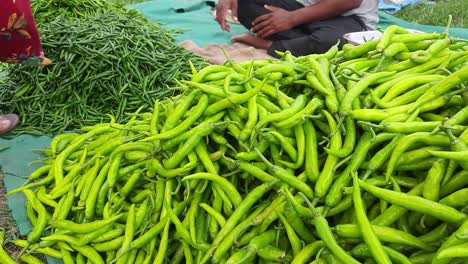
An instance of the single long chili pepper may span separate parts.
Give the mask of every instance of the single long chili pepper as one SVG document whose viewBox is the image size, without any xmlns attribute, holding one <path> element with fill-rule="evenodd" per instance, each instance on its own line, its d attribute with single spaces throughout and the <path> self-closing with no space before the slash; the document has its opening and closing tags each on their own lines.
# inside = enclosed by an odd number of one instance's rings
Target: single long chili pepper
<svg viewBox="0 0 468 264">
<path fill-rule="evenodd" d="M 257 149 L 256 149 L 259 156 L 267 166 L 268 170 L 270 170 L 274 177 L 286 183 L 292 187 L 302 192 L 309 197 L 313 198 L 313 191 L 311 187 L 307 184 L 300 180 L 294 175 L 285 169 L 279 166 L 277 166 L 273 164 L 265 158 L 263 154 Z"/>
<path fill-rule="evenodd" d="M 96 147 L 95 153 L 94 155 L 99 157 L 102 156 L 106 156 L 110 154 L 115 148 L 123 144 L 142 138 L 143 137 L 142 133 L 134 136 L 125 136 L 125 135 L 117 137 L 110 139 L 104 144 L 97 148 Z"/>
<path fill-rule="evenodd" d="M 116 215 L 111 217 L 111 218 L 103 220 L 97 220 L 92 222 L 84 223 L 75 223 L 69 220 L 58 220 L 52 223 L 52 227 L 56 228 L 69 230 L 74 232 L 77 233 L 88 233 L 96 230 L 97 229 L 104 227 L 115 222 L 120 219 L 123 215 L 124 214 L 120 214 Z"/>
<path fill-rule="evenodd" d="M 327 194 L 332 183 L 333 182 L 334 168 L 337 163 L 339 159 L 338 157 L 332 155 L 328 155 L 324 165 L 316 183 L 315 188 L 316 195 L 319 199 L 323 197 Z M 341 134 L 338 128 L 335 120 L 331 114 L 324 110 L 322 112 L 327 119 L 330 127 L 330 131 L 334 131 L 331 137 L 330 144 L 330 149 L 337 150 L 341 148 L 342 143 Z"/>
<path fill-rule="evenodd" d="M 390 122 L 380 125 L 375 126 L 376 128 L 380 128 L 384 131 L 394 133 L 405 133 L 405 134 L 417 132 L 431 132 L 443 123 L 439 121 L 413 121 L 411 122 Z M 451 128 L 457 133 L 465 130 L 465 126 L 452 126 Z M 364 125 L 366 123 L 360 123 Z"/>
<path fill-rule="evenodd" d="M 389 226 L 396 221 L 403 215 L 407 212 L 406 208 L 395 205 L 393 205 L 388 208 L 380 215 L 371 221 L 371 224 L 375 225 L 388 226 Z M 420 195 L 422 191 L 423 187 L 423 183 L 419 183 L 419 184 L 409 191 L 408 194 L 413 195 Z"/>
<path fill-rule="evenodd" d="M 151 136 L 144 139 L 141 141 L 147 141 L 162 140 L 171 138 L 176 136 L 188 130 L 191 125 L 202 115 L 208 105 L 208 96 L 205 94 L 200 97 L 198 104 L 191 109 L 191 113 L 188 118 L 187 118 L 180 123 L 175 126 L 171 129 Z"/>
<path fill-rule="evenodd" d="M 380 73 L 375 73 L 368 76 L 364 78 L 354 85 L 352 89 L 347 92 L 343 102 L 341 102 L 339 110 L 341 114 L 347 115 L 349 111 L 353 110 L 352 109 L 352 104 L 355 99 L 366 89 L 372 84 L 379 79 L 391 76 L 395 74 L 395 72 L 378 72 Z"/>
<path fill-rule="evenodd" d="M 447 77 L 446 76 L 433 74 L 424 74 L 422 75 L 418 75 L 411 77 L 406 78 L 404 81 L 398 83 L 389 89 L 385 95 L 380 99 L 384 102 L 389 102 L 395 98 L 399 95 L 405 92 L 411 88 L 417 86 L 425 84 L 440 81 Z"/>
<path fill-rule="evenodd" d="M 159 99 L 156 99 L 153 106 L 153 110 L 150 121 L 149 126 L 150 124 L 150 135 L 155 135 L 159 133 L 158 122 L 159 124 L 160 112 L 160 103 Z"/>
<path fill-rule="evenodd" d="M 383 49 L 383 53 L 382 54 L 386 57 L 391 58 L 398 54 L 403 52 L 407 52 L 408 50 L 407 46 L 403 43 L 390 43 L 388 46 Z"/>
<path fill-rule="evenodd" d="M 278 113 L 282 111 L 282 109 L 274 103 L 270 101 L 268 97 L 262 94 L 258 94 L 257 97 L 257 103 L 262 106 L 266 109 L 271 113 Z"/>
<path fill-rule="evenodd" d="M 224 216 L 207 204 L 205 203 L 200 203 L 199 206 L 205 210 L 205 211 L 217 221 L 220 227 L 224 226 L 225 222 L 226 224 L 226 218 L 225 220 Z"/>
<path fill-rule="evenodd" d="M 279 248 L 272 245 L 268 245 L 258 250 L 257 255 L 262 259 L 266 261 L 281 262 L 290 263 L 292 259 L 291 255 L 287 254 L 288 253 L 284 250 Z"/>
<path fill-rule="evenodd" d="M 288 223 L 292 226 L 294 230 L 302 240 L 309 243 L 316 240 L 315 236 L 313 235 L 308 226 L 306 226 L 306 225 L 301 217 L 297 212 L 295 208 L 290 204 L 285 204 L 283 208 L 284 215 L 288 221 Z"/>
<path fill-rule="evenodd" d="M 466 217 L 466 215 L 453 208 L 447 206 L 442 204 L 419 197 L 412 195 L 407 194 L 384 189 L 371 185 L 359 179 L 359 186 L 372 194 L 377 197 L 395 205 L 401 206 L 406 208 L 412 210 L 424 213 L 445 221 L 452 223 L 461 223 Z"/>
<path fill-rule="evenodd" d="M 196 189 L 191 205 L 188 210 L 187 213 L 187 218 L 189 218 L 188 222 L 188 227 L 192 241 L 197 241 L 197 231 L 196 227 L 197 221 L 196 223 L 199 210 L 200 202 L 202 201 L 203 197 L 202 192 L 198 191 L 204 187 L 201 185 L 197 185 Z"/>
<path fill-rule="evenodd" d="M 5 233 L 3 228 L 0 228 L 0 259 L 2 259 L 2 262 L 3 260 L 5 264 L 16 264 L 17 262 L 10 257 L 7 252 L 3 249 L 4 239 Z"/>
<path fill-rule="evenodd" d="M 465 67 L 451 74 L 446 78 L 442 80 L 436 84 L 427 91 L 419 98 L 409 110 L 410 113 L 414 111 L 423 104 L 428 102 L 432 100 L 445 93 L 451 89 L 461 84 L 462 84 L 468 80 L 468 67 Z"/>
<path fill-rule="evenodd" d="M 327 89 L 312 72 L 308 72 L 306 75 L 306 79 L 307 81 L 306 83 L 310 84 L 310 86 L 326 96 L 330 95 L 330 91 L 328 90 Z"/>
<path fill-rule="evenodd" d="M 452 246 L 441 250 L 437 255 L 437 259 L 455 258 L 459 258 L 468 257 L 468 242 L 461 244 Z"/>
<path fill-rule="evenodd" d="M 214 115 L 223 110 L 231 107 L 238 104 L 242 104 L 246 102 L 252 97 L 261 91 L 267 79 L 264 79 L 260 84 L 256 85 L 254 89 L 244 92 L 246 93 L 239 94 L 235 94 L 233 95 L 218 101 L 215 103 L 207 107 L 204 113 L 205 114 L 203 115 L 208 117 Z"/>
<path fill-rule="evenodd" d="M 216 237 L 212 242 L 211 251 L 217 247 L 220 243 L 235 227 L 242 217 L 253 205 L 255 203 L 274 185 L 278 182 L 273 182 L 264 184 L 263 184 L 255 188 L 250 192 L 247 195 L 239 206 L 233 213 L 226 223 L 221 229 Z M 224 252 L 220 252 L 218 247 L 214 252 L 212 257 L 212 261 L 217 262 L 224 254 Z M 204 257 L 203 262 L 206 262 L 210 256 L 209 252 Z"/>
<path fill-rule="evenodd" d="M 402 138 L 395 148 L 390 158 L 385 175 L 387 180 L 389 179 L 392 174 L 396 164 L 401 154 L 410 146 L 418 142 L 426 143 L 426 144 L 439 146 L 446 146 L 450 144 L 450 139 L 445 136 L 439 135 L 432 135 L 426 132 L 417 132 L 406 136 Z"/>
<path fill-rule="evenodd" d="M 246 219 L 241 222 L 227 235 L 223 241 L 219 243 L 218 247 L 216 248 L 217 254 L 221 256 L 225 255 L 227 251 L 231 248 L 239 234 L 245 231 L 248 227 L 252 225 L 252 220 L 262 212 L 268 205 L 268 203 L 263 202 L 251 213 L 246 217 Z"/>
<path fill-rule="evenodd" d="M 306 107 L 297 113 L 286 119 L 274 123 L 274 125 L 278 128 L 289 128 L 302 124 L 307 116 L 313 114 L 316 109 L 318 108 L 322 108 L 323 104 L 322 100 L 321 100 L 317 98 L 312 98 L 314 99 L 310 100 Z"/>
<path fill-rule="evenodd" d="M 348 165 L 338 178 L 333 183 L 328 194 L 326 195 L 325 203 L 327 207 L 332 208 L 340 201 L 343 194 L 342 189 L 348 185 L 351 180 L 351 173 L 357 171 L 366 158 L 366 153 L 374 146 L 395 136 L 394 134 L 386 133 L 379 133 L 374 140 L 371 132 L 366 131 L 362 136 L 356 148 Z"/>
<path fill-rule="evenodd" d="M 49 172 L 52 167 L 52 165 L 48 164 L 50 165 L 44 165 L 32 172 L 28 177 L 28 181 L 31 181 L 36 180 L 40 178 L 47 173 L 49 173 Z"/>
<path fill-rule="evenodd" d="M 410 261 L 414 264 L 420 264 L 431 263 L 435 256 L 435 253 L 424 253 L 426 254 L 415 255 L 417 256 L 412 256 L 410 257 Z"/>
<path fill-rule="evenodd" d="M 316 182 L 319 176 L 318 153 L 317 138 L 315 129 L 313 124 L 311 120 L 306 120 L 303 125 L 305 137 L 305 160 L 304 164 L 305 172 L 309 180 L 313 182 Z"/>
<path fill-rule="evenodd" d="M 124 152 L 121 152 L 110 158 L 110 163 L 107 176 L 107 183 L 110 188 L 114 188 L 113 187 L 117 181 L 118 177 L 119 177 L 118 172 L 119 166 L 120 168 L 121 161 L 123 157 Z"/>
<path fill-rule="evenodd" d="M 94 216 L 96 212 L 95 210 L 96 202 L 99 192 L 99 191 L 107 176 L 107 172 L 109 171 L 110 166 L 110 162 L 107 162 L 100 171 L 96 178 L 95 179 L 90 189 L 88 196 L 86 197 L 85 204 L 85 215 L 87 219 L 93 219 Z"/>
<path fill-rule="evenodd" d="M 325 245 L 323 241 L 316 241 L 309 244 L 302 248 L 302 249 L 294 258 L 291 263 L 292 264 L 304 264 L 309 263 L 308 261 L 318 253 L 320 249 L 324 247 Z"/>
<path fill-rule="evenodd" d="M 400 27 L 396 25 L 391 25 L 385 29 L 381 37 L 379 38 L 375 48 L 378 52 L 383 52 L 386 47 L 392 43 L 392 38 L 397 34 L 395 34 L 399 29 Z"/>
<path fill-rule="evenodd" d="M 234 186 L 226 179 L 222 177 L 215 174 L 209 173 L 196 173 L 188 176 L 185 176 L 182 180 L 182 181 L 193 180 L 201 180 L 199 179 L 209 180 L 214 182 L 220 186 L 227 194 L 237 208 L 242 202 L 242 197 Z"/>
<path fill-rule="evenodd" d="M 186 141 L 192 136 L 200 131 L 201 131 L 205 130 L 207 126 L 210 126 L 210 124 L 214 124 L 217 122 L 224 116 L 225 112 L 221 112 L 217 114 L 204 120 L 199 124 L 195 127 L 186 132 L 165 141 L 161 144 L 162 149 L 166 151 L 172 150 L 173 148 L 181 143 Z"/>
<path fill-rule="evenodd" d="M 437 151 L 429 150 L 428 152 L 432 155 L 438 157 L 446 159 L 452 159 L 463 162 L 466 161 L 468 161 L 467 154 L 468 156 L 468 150 L 460 151 Z"/>
<path fill-rule="evenodd" d="M 329 95 L 325 96 L 325 104 L 329 110 L 333 113 L 338 113 L 339 103 L 336 91 L 332 81 L 330 77 L 330 64 L 329 60 L 325 58 L 321 58 L 318 60 L 319 64 L 318 67 L 313 65 L 315 65 L 314 60 L 309 58 L 309 64 L 313 69 L 318 76 L 319 80 L 323 85 L 329 91 Z"/>
<path fill-rule="evenodd" d="M 284 215 L 279 212 L 277 212 L 278 215 L 286 230 L 286 233 L 293 252 L 293 256 L 296 256 L 300 251 L 302 247 L 300 238 L 299 237 L 289 223 L 285 217 Z"/>
<path fill-rule="evenodd" d="M 241 253 L 234 257 L 234 255 L 229 258 L 228 262 L 231 261 L 231 263 L 243 263 L 249 259 L 252 259 L 258 251 L 270 244 L 275 240 L 276 236 L 276 230 L 269 230 L 251 239 L 246 247 L 244 252 Z M 234 261 L 234 258 L 241 258 L 241 260 L 238 260 Z"/>
<path fill-rule="evenodd" d="M 411 164 L 418 160 L 425 159 L 431 157 L 430 152 L 429 154 L 428 150 L 439 150 L 443 149 L 443 147 L 435 146 L 427 146 L 420 148 L 403 153 L 398 162 L 397 165 Z"/>
<path fill-rule="evenodd" d="M 458 208 L 465 206 L 468 202 L 468 188 L 464 188 L 459 190 L 458 190 L 439 200 L 440 203 L 451 207 Z"/>
<path fill-rule="evenodd" d="M 464 240 L 459 238 L 460 235 L 462 235 L 466 234 L 466 230 L 468 230 L 468 221 L 464 221 L 461 226 L 446 239 L 444 241 L 440 247 L 438 249 L 431 263 L 434 264 L 443 264 L 450 263 L 451 259 L 447 258 L 448 259 L 440 259 L 438 258 L 438 254 L 443 250 L 447 248 L 449 248 L 453 246 L 459 245 L 465 242 Z"/>
<path fill-rule="evenodd" d="M 463 187 L 468 185 L 468 171 L 464 170 L 462 170 L 457 173 L 441 187 L 440 194 L 441 197 L 445 197 L 450 194 L 454 193 L 454 192 L 463 188 Z"/>
<path fill-rule="evenodd" d="M 259 121 L 256 126 L 256 128 L 260 128 L 271 122 L 284 120 L 289 118 L 303 109 L 306 104 L 306 97 L 303 95 L 299 95 L 295 100 L 293 104 L 288 108 L 281 111 L 277 113 L 274 113 L 265 117 L 266 118 L 259 119 Z"/>
<path fill-rule="evenodd" d="M 429 243 L 440 240 L 444 237 L 448 236 L 449 232 L 448 228 L 448 224 L 444 222 L 427 233 L 418 237 L 418 239 L 425 243 Z"/>
<path fill-rule="evenodd" d="M 73 140 L 71 144 L 60 153 L 56 158 L 53 167 L 53 174 L 55 179 L 58 184 L 63 180 L 63 168 L 65 161 L 71 153 L 72 153 L 82 146 L 85 141 L 99 134 L 114 130 L 108 125 L 103 127 L 95 129 L 86 133 L 86 134 L 81 135 Z"/>
<path fill-rule="evenodd" d="M 133 240 L 135 233 L 135 220 L 136 222 L 135 215 L 135 204 L 132 204 L 129 209 L 127 215 L 125 226 L 125 231 L 123 240 L 120 248 L 117 252 L 117 262 L 115 262 L 119 264 L 121 263 L 125 263 L 128 261 L 129 253 L 122 253 L 130 244 Z"/>
<path fill-rule="evenodd" d="M 371 226 L 377 236 L 382 242 L 402 244 L 430 251 L 434 249 L 434 248 L 427 245 L 419 238 L 400 230 L 389 227 L 373 225 Z M 337 235 L 347 238 L 359 238 L 362 236 L 361 231 L 357 225 L 353 224 L 338 224 L 333 228 Z"/>
<path fill-rule="evenodd" d="M 353 263 L 358 264 L 359 262 L 349 255 L 347 253 L 337 242 L 334 237 L 333 233 L 325 217 L 324 217 L 316 211 L 312 204 L 305 195 L 299 193 L 304 199 L 307 203 L 312 211 L 313 217 L 314 217 L 313 222 L 319 237 L 324 243 L 329 250 L 341 261 L 345 263 Z"/>
<path fill-rule="evenodd" d="M 305 149 L 306 145 L 305 140 L 306 142 L 305 136 L 305 132 L 302 124 L 294 127 L 294 132 L 296 141 L 297 153 L 297 158 L 295 162 L 295 163 L 288 162 L 281 160 L 277 161 L 280 163 L 285 166 L 289 168 L 296 169 L 300 167 L 304 164 L 305 154 Z"/>
<path fill-rule="evenodd" d="M 348 51 L 347 50 L 344 54 L 344 57 L 348 60 L 357 58 L 362 56 L 366 54 L 370 51 L 375 49 L 379 41 L 377 40 L 371 40 L 373 41 L 369 41 L 361 45 L 353 47 L 353 48 Z"/>
<path fill-rule="evenodd" d="M 94 264 L 103 264 L 105 263 L 101 256 L 100 255 L 95 249 L 90 246 L 84 245 L 86 246 L 81 246 L 71 245 L 71 246 L 73 249 L 89 259 Z"/>
<path fill-rule="evenodd" d="M 429 171 L 424 181 L 424 185 L 422 195 L 426 199 L 434 201 L 439 201 L 440 195 L 440 187 L 448 162 L 446 159 L 438 159 L 433 165 Z"/>
<path fill-rule="evenodd" d="M 333 150 L 328 148 L 324 148 L 327 153 L 335 156 L 341 158 L 343 158 L 349 155 L 350 155 L 354 148 L 356 140 L 356 133 L 355 122 L 350 117 L 346 117 L 345 124 L 345 128 L 346 132 L 344 142 L 342 148 L 338 150 Z"/>
<path fill-rule="evenodd" d="M 357 174 L 353 173 L 352 175 L 353 179 L 353 199 L 357 222 L 362 235 L 374 258 L 378 263 L 392 263 L 389 257 L 385 251 L 379 239 L 371 225 L 369 220 L 366 215 L 366 211 L 362 200 L 359 186 L 360 184 L 358 181 Z"/>
<path fill-rule="evenodd" d="M 232 254 L 225 262 L 227 264 L 238 264 L 251 262 L 254 260 L 255 256 L 255 254 L 251 254 L 247 248 L 242 248 L 244 249 L 241 249 Z"/>
<path fill-rule="evenodd" d="M 291 159 L 291 160 L 296 161 L 297 159 L 297 149 L 293 146 L 294 145 L 290 142 L 294 140 L 288 140 L 288 138 L 284 136 L 280 133 L 276 131 L 269 131 L 265 133 L 263 133 L 260 135 L 268 141 L 268 142 L 273 143 L 280 146 L 288 155 Z"/>
<path fill-rule="evenodd" d="M 293 76 L 297 75 L 297 73 L 294 69 L 289 67 L 285 64 L 270 64 L 262 67 L 255 71 L 255 75 L 261 77 L 263 77 L 273 72 L 280 72 L 287 75 Z"/>
<path fill-rule="evenodd" d="M 223 159 L 224 160 L 229 163 L 228 166 L 232 166 L 232 170 L 238 168 L 245 172 L 247 172 L 262 182 L 266 183 L 267 182 L 271 182 L 276 180 L 276 178 L 267 173 L 262 169 L 250 163 L 242 161 L 243 160 L 233 160 L 229 158 L 224 156 Z"/>
<path fill-rule="evenodd" d="M 208 74 L 220 72 L 229 71 L 229 69 L 227 66 L 221 65 L 210 65 L 206 67 L 205 67 L 198 72 L 197 74 L 192 77 L 192 81 L 195 82 L 202 82 L 202 81 Z"/>
<path fill-rule="evenodd" d="M 168 169 L 173 169 L 177 167 L 180 163 L 186 156 L 190 152 L 198 145 L 202 138 L 210 134 L 219 124 L 207 124 L 198 131 L 194 133 L 177 149 L 175 153 L 167 159 L 163 160 L 164 166 Z"/>
<path fill-rule="evenodd" d="M 455 114 L 454 115 L 449 117 L 448 119 L 443 121 L 443 123 L 444 125 L 449 127 L 461 124 L 467 120 L 468 118 L 468 106 L 466 106 L 460 110 Z M 440 127 L 436 128 L 433 132 L 434 134 L 440 130 Z"/>
<path fill-rule="evenodd" d="M 66 195 L 64 201 L 57 214 L 55 219 L 52 219 L 53 221 L 58 220 L 65 220 L 67 217 L 72 208 L 74 202 L 75 194 L 73 183 L 69 189 L 69 191 Z"/>
<path fill-rule="evenodd" d="M 28 240 L 27 238 L 28 244 L 29 244 L 37 242 L 40 238 L 46 227 L 48 223 L 48 214 L 46 209 L 31 190 L 27 189 L 26 188 L 23 192 L 27 199 L 32 205 L 32 206 L 37 213 L 38 217 L 37 216 L 37 221 L 32 230 L 28 235 Z"/>
<path fill-rule="evenodd" d="M 294 99 L 288 96 L 287 94 L 273 86 L 258 79 L 254 78 L 253 77 L 250 81 L 252 85 L 256 86 L 261 85 L 264 87 L 260 90 L 264 93 L 269 96 L 278 100 L 280 104 L 279 105 L 284 109 L 285 109 L 282 104 L 286 103 L 288 106 L 294 102 Z M 283 101 L 283 103 L 280 102 Z"/>
<path fill-rule="evenodd" d="M 392 247 L 383 246 L 386 252 L 392 261 L 395 261 L 396 263 L 405 264 L 410 264 L 412 263 L 408 257 L 396 250 L 391 248 Z M 358 257 L 371 257 L 372 255 L 368 246 L 364 244 L 359 244 L 351 250 L 352 254 Z"/>
<path fill-rule="evenodd" d="M 442 35 L 438 33 L 432 33 L 412 34 L 407 34 L 397 35 L 393 36 L 391 41 L 394 42 L 411 43 L 415 42 L 419 42 L 423 40 L 430 40 L 439 39 Z M 430 41 L 429 44 L 430 46 Z"/>
<path fill-rule="evenodd" d="M 177 101 L 173 111 L 169 112 L 163 125 L 160 132 L 165 132 L 175 127 L 179 121 L 179 120 L 189 108 L 192 104 L 193 100 L 201 93 L 201 90 L 195 89 L 196 90 L 192 90 L 189 94 L 185 96 L 181 96 L 181 97 L 178 102 Z"/>
<path fill-rule="evenodd" d="M 166 169 L 161 162 L 157 159 L 150 159 L 152 160 L 148 160 L 146 167 L 148 170 L 148 174 L 146 174 L 150 177 L 154 177 L 154 175 L 157 175 L 166 178 L 170 178 L 180 176 L 187 174 L 187 173 L 191 170 L 184 167 L 186 166 L 182 166 L 174 169 Z M 134 171 L 139 173 L 141 173 L 138 171 Z"/>
<path fill-rule="evenodd" d="M 73 133 L 63 133 L 65 134 L 58 135 L 53 138 L 50 144 L 50 148 L 54 157 L 60 151 L 58 151 L 60 148 L 58 146 L 59 143 L 66 146 L 72 139 L 76 138 L 79 134 Z M 61 143 L 63 142 L 64 144 Z"/>
</svg>

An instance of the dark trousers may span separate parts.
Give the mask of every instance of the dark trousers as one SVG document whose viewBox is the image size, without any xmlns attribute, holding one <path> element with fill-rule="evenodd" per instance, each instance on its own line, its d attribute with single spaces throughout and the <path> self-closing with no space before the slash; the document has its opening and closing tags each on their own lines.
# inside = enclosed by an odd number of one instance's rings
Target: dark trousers
<svg viewBox="0 0 468 264">
<path fill-rule="evenodd" d="M 282 51 L 289 50 L 294 56 L 299 56 L 316 53 L 323 53 L 340 40 L 340 47 L 345 43 L 343 35 L 347 33 L 365 30 L 365 26 L 358 16 L 353 15 L 351 16 L 338 16 L 333 18 L 299 26 L 288 31 L 274 34 L 268 37 L 272 44 L 268 51 L 269 54 L 276 57 L 275 50 Z M 271 12 L 263 7 L 265 5 L 275 6 L 291 11 L 305 7 L 302 4 L 293 0 L 238 0 L 238 18 L 240 23 L 249 30 L 252 26 L 252 21 L 259 16 Z"/>
</svg>

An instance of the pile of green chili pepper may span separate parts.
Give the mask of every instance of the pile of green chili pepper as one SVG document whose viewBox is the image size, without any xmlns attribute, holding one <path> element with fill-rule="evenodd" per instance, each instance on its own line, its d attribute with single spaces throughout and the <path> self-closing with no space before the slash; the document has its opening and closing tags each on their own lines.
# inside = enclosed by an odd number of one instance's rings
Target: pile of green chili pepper
<svg viewBox="0 0 468 264">
<path fill-rule="evenodd" d="M 102 7 L 107 13 L 73 18 L 59 8 L 54 8 L 56 1 L 49 1 L 52 5 L 44 5 L 43 9 L 56 14 L 58 18 L 39 24 L 44 52 L 53 62 L 51 66 L 41 67 L 29 65 L 13 65 L 8 68 L 8 74 L 0 84 L 0 112 L 16 112 L 22 119 L 16 133 L 47 134 L 52 135 L 102 121 L 102 113 L 110 113 L 120 121 L 127 121 L 125 112 L 132 112 L 142 106 L 150 110 L 155 99 L 174 94 L 174 90 L 169 88 L 174 85 L 173 79 L 185 79 L 190 70 L 186 62 L 191 59 L 195 65 L 207 65 L 203 59 L 176 45 L 175 40 L 176 31 L 165 29 L 161 25 L 151 23 L 135 10 L 114 7 L 110 4 Z M 91 3 L 101 3 L 101 1 L 84 1 L 92 7 Z M 58 1 L 72 6 L 74 2 Z M 81 10 L 77 4 L 75 11 Z"/>
<path fill-rule="evenodd" d="M 295 57 L 286 51 L 281 59 L 212 65 L 199 69 L 192 66 L 191 80 L 177 82 L 181 95 L 156 100 L 152 112 L 136 111 L 127 123 L 118 123 L 112 115 L 109 122 L 83 127 L 75 132 L 58 135 L 44 151 L 44 165 L 29 175 L 28 183 L 7 194 L 23 192 L 27 199 L 26 210 L 34 227 L 25 240 L 14 240 L 28 255 L 40 253 L 63 259 L 66 263 L 319 263 L 466 263 L 468 259 L 468 190 L 468 95 L 468 46 L 466 41 L 454 40 L 442 34 L 408 34 L 404 29 L 392 26 L 385 31 L 382 38 L 356 47 L 346 45 L 341 51 L 335 46 L 324 54 Z"/>
<path fill-rule="evenodd" d="M 106 14 L 110 12 L 117 12 L 121 13 L 130 12 L 135 12 L 130 9 L 125 9 L 122 4 L 107 0 L 31 0 L 31 5 L 34 16 L 35 22 L 40 25 L 52 21 L 59 16 L 63 16 L 75 18 L 81 18 L 98 15 Z"/>
</svg>

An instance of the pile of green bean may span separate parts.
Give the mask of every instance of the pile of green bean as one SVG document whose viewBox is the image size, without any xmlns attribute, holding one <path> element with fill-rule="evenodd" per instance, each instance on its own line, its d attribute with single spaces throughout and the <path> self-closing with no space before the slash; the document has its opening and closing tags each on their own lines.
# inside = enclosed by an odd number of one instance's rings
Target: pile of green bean
<svg viewBox="0 0 468 264">
<path fill-rule="evenodd" d="M 187 61 L 192 60 L 195 65 L 207 65 L 203 59 L 176 45 L 175 40 L 176 31 L 164 29 L 161 25 L 151 23 L 135 10 L 131 11 L 123 8 L 121 12 L 115 8 L 107 10 L 106 14 L 73 18 L 62 15 L 51 21 L 39 25 L 45 54 L 54 62 L 51 66 L 41 67 L 29 65 L 14 65 L 9 67 L 7 78 L 0 83 L 0 112 L 16 112 L 21 118 L 21 124 L 14 132 L 21 133 L 55 134 L 102 121 L 102 113 L 110 113 L 120 121 L 128 120 L 125 111 L 132 112 L 142 106 L 150 110 L 155 99 L 174 94 L 173 79 L 185 79 L 190 70 Z M 60 14 L 60 10 L 51 8 L 55 13 Z"/>
<path fill-rule="evenodd" d="M 62 259 L 67 263 L 318 263 L 466 263 L 468 256 L 467 186 L 468 182 L 468 108 L 467 104 L 468 54 L 466 42 L 453 40 L 442 34 L 408 34 L 403 28 L 389 27 L 381 39 L 354 47 L 346 45 L 340 52 L 336 45 L 325 54 L 296 57 L 286 52 L 281 59 L 211 65 L 198 70 L 192 65 L 191 80 L 177 82 L 182 94 L 155 101 L 152 113 L 136 111 L 127 123 L 116 122 L 113 116 L 109 122 L 83 127 L 75 133 L 62 134 L 54 138 L 45 154 L 44 165 L 31 174 L 26 185 L 11 191 L 7 195 L 23 192 L 27 199 L 26 209 L 33 228 L 25 240 L 14 240 L 28 254 L 42 253 Z"/>
</svg>

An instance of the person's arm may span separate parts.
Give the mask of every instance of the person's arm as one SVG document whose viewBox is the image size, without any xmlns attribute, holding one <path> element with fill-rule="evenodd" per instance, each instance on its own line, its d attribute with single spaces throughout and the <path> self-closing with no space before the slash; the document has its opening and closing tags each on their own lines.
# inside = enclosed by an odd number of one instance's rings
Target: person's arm
<svg viewBox="0 0 468 264">
<path fill-rule="evenodd" d="M 216 6 L 216 20 L 220 25 L 222 30 L 225 31 L 230 31 L 230 27 L 226 20 L 226 15 L 228 10 L 231 9 L 231 15 L 233 20 L 237 22 L 237 0 L 219 0 Z"/>
<path fill-rule="evenodd" d="M 291 16 L 293 25 L 296 26 L 335 17 L 353 9 L 359 7 L 363 0 L 322 0 L 314 5 L 305 7 L 294 11 L 293 10 Z"/>
<path fill-rule="evenodd" d="M 288 11 L 278 7 L 270 6 L 266 6 L 264 7 L 272 12 L 257 17 L 252 23 L 252 27 L 250 30 L 256 34 L 259 38 L 265 38 L 271 35 L 279 32 L 283 32 L 303 24 L 311 23 L 322 20 L 332 18 L 360 6 L 362 0 L 322 0 L 314 5 L 302 8 L 292 11 Z"/>
</svg>

